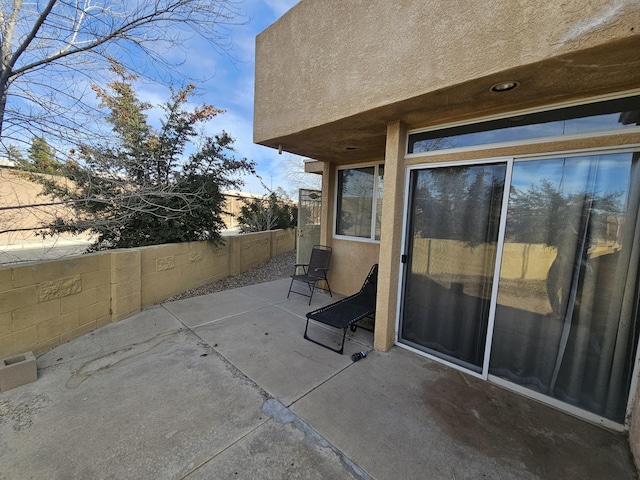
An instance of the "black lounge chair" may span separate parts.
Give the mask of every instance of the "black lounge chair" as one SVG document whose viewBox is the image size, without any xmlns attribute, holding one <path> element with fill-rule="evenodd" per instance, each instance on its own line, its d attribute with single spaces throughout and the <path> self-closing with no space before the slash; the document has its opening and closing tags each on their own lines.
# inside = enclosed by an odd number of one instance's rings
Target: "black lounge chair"
<svg viewBox="0 0 640 480">
<path fill-rule="evenodd" d="M 318 287 L 317 282 L 324 281 L 331 298 L 332 294 L 327 277 L 332 250 L 330 246 L 316 245 L 312 248 L 309 264 L 294 264 L 294 274 L 292 278 L 287 298 L 293 293 L 309 297 L 309 304 L 310 306 L 313 294 Z M 309 295 L 292 289 L 295 280 L 307 284 L 310 291 Z M 303 274 L 298 274 L 298 268 L 303 268 Z"/>
<path fill-rule="evenodd" d="M 306 314 L 307 320 L 304 334 L 304 338 L 328 349 L 341 354 L 343 353 L 347 329 L 349 327 L 353 333 L 359 327 L 369 331 L 373 331 L 373 329 L 357 325 L 359 321 L 368 318 L 375 319 L 378 265 L 374 263 L 360 291 L 357 293 L 331 304 Z M 337 349 L 309 337 L 307 333 L 310 319 L 335 328 L 343 328 L 343 334 L 342 345 Z"/>
</svg>

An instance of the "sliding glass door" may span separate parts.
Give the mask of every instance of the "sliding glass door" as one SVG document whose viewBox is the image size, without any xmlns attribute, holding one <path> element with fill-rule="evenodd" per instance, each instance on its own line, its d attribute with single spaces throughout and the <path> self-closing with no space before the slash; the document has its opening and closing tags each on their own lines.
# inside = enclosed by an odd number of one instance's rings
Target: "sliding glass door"
<svg viewBox="0 0 640 480">
<path fill-rule="evenodd" d="M 413 171 L 411 175 L 411 196 L 409 210 L 407 257 L 401 337 L 404 342 L 439 357 L 477 372 L 481 372 L 484 357 L 501 208 L 506 168 L 505 163 L 495 164 L 433 168 Z"/>
<path fill-rule="evenodd" d="M 489 372 L 535 391 L 620 423 L 624 421 L 638 335 L 638 292 L 640 176 L 637 154 L 625 154 L 562 158 L 518 163 L 514 165 L 496 312 Z M 515 265 L 525 258 L 531 264 L 519 269 Z"/>
<path fill-rule="evenodd" d="M 546 397 L 623 424 L 638 342 L 638 268 L 640 261 L 640 154 L 626 153 L 565 157 L 476 165 L 411 169 L 405 251 L 406 255 L 399 342 L 480 374 L 502 379 Z"/>
</svg>

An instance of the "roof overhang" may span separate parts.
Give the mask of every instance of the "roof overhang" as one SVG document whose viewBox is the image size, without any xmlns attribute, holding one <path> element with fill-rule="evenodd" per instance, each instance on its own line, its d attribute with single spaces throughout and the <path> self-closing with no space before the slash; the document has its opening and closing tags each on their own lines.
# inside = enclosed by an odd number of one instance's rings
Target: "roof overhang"
<svg viewBox="0 0 640 480">
<path fill-rule="evenodd" d="M 330 49 L 317 49 L 318 45 L 305 47 L 282 45 L 281 55 L 295 64 L 290 68 L 303 67 L 294 63 L 304 61 L 292 48 L 308 48 L 312 57 L 304 60 L 307 68 L 315 69 L 314 64 L 337 63 L 323 75 L 300 75 L 304 78 L 291 78 L 287 72 L 278 72 L 278 61 L 271 65 L 261 56 L 273 51 L 277 44 L 266 45 L 271 37 L 282 29 L 304 28 L 305 18 L 315 4 L 329 3 L 335 7 L 334 1 L 305 0 L 267 31 L 263 42 L 258 41 L 256 64 L 256 115 L 254 129 L 254 142 L 316 160 L 346 163 L 384 158 L 387 124 L 401 120 L 409 130 L 465 121 L 527 109 L 537 108 L 640 88 L 640 36 L 630 28 L 626 34 L 582 37 L 563 53 L 555 55 L 558 49 L 551 46 L 538 55 L 543 59 L 529 63 L 522 52 L 526 47 L 527 38 L 514 39 L 514 43 L 525 42 L 525 46 L 512 53 L 521 57 L 514 62 L 504 58 L 501 65 L 497 56 L 492 64 L 471 70 L 462 64 L 459 76 L 452 76 L 455 56 L 447 57 L 447 39 L 432 48 L 449 75 L 444 76 L 432 69 L 425 73 L 416 68 L 408 69 L 406 82 L 413 85 L 401 93 L 417 93 L 397 99 L 393 97 L 399 90 L 396 72 L 390 71 L 388 92 L 387 84 L 365 75 L 372 75 L 369 64 L 363 66 L 359 85 L 353 86 L 353 72 L 341 60 L 332 58 L 341 53 Z M 489 89 L 496 83 L 513 80 L 520 83 L 517 89 L 495 93 Z M 483 33 L 470 28 L 468 40 L 473 50 L 474 39 L 479 41 Z M 625 17 L 628 22 L 640 21 L 640 6 Z M 331 30 L 308 35 L 310 42 L 331 34 Z M 354 33 L 354 43 L 345 48 L 358 49 L 365 37 L 360 38 Z M 425 75 L 425 89 L 415 82 L 414 75 Z M 383 46 L 391 56 L 395 47 Z M 518 29 L 512 27 L 511 32 L 517 36 Z M 477 75 L 483 69 L 492 73 Z M 590 42 L 597 45 L 581 49 Z M 403 37 L 394 41 L 402 45 Z M 344 90 L 334 90 L 344 84 Z M 332 15 L 329 7 L 325 16 Z"/>
</svg>

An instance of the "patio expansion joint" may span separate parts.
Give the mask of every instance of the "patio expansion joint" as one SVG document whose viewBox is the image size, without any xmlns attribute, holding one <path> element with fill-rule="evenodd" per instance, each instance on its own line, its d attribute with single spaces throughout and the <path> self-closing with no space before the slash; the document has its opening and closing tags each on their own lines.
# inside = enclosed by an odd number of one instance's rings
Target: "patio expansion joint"
<svg viewBox="0 0 640 480">
<path fill-rule="evenodd" d="M 267 417 L 254 428 L 237 438 L 183 475 L 180 479 L 184 480 L 221 454 L 255 432 L 271 420 L 280 423 L 290 423 L 305 434 L 306 438 L 322 447 L 330 449 L 340 460 L 343 465 L 352 472 L 355 477 L 364 480 L 374 480 L 344 453 L 327 440 L 303 420 L 290 410 L 291 406 L 331 380 L 350 367 L 354 363 L 349 363 L 287 405 L 282 403 L 267 392 L 258 384 L 239 369 L 198 334 L 194 329 L 199 327 L 191 327 L 187 325 L 178 317 L 171 312 L 167 310 L 170 315 L 183 325 L 185 329 L 195 336 L 200 343 L 223 361 L 226 365 L 259 391 L 264 399 L 262 411 Z M 237 316 L 233 315 L 225 318 Z"/>
<path fill-rule="evenodd" d="M 226 320 L 239 316 L 254 312 L 260 310 L 265 307 L 257 307 L 259 308 L 251 309 L 247 310 L 236 313 L 222 317 L 193 326 L 187 328 L 199 328 L 205 326 L 210 325 Z M 179 318 L 178 320 L 180 320 L 182 324 L 182 322 Z"/>
<path fill-rule="evenodd" d="M 335 455 L 339 458 L 344 467 L 350 470 L 355 477 L 364 480 L 372 480 L 374 479 L 370 476 L 343 452 L 325 438 L 305 421 L 276 399 L 273 399 L 264 401 L 262 411 L 269 416 L 272 421 L 283 424 L 289 424 L 304 434 L 306 440 L 315 444 L 323 448 L 327 448 Z"/>
<path fill-rule="evenodd" d="M 269 305 L 287 314 L 297 317 L 297 318 L 305 320 L 306 317 L 302 315 L 286 309 L 281 306 L 287 302 L 280 302 L 278 303 Z"/>
<path fill-rule="evenodd" d="M 183 322 L 182 320 L 169 311 L 167 312 L 185 327 L 183 328 L 198 339 L 198 343 L 205 348 L 211 353 L 215 355 L 236 375 L 243 378 L 244 381 L 250 384 L 259 391 L 263 398 L 268 399 L 273 397 L 258 384 L 243 372 L 228 359 L 218 351 L 197 333 L 194 329 L 199 327 L 191 327 Z"/>
<path fill-rule="evenodd" d="M 305 397 L 321 387 L 352 366 L 355 361 L 346 365 L 342 368 L 336 371 L 336 372 L 329 376 L 309 390 L 294 400 L 287 405 L 286 406 L 287 409 L 291 407 L 301 400 L 305 398 Z"/>
<path fill-rule="evenodd" d="M 239 311 L 222 317 L 218 318 L 196 325 L 190 327 L 183 322 L 175 313 L 166 308 L 167 302 L 158 305 L 166 311 L 175 319 L 181 323 L 181 324 L 190 329 L 193 329 L 209 325 L 232 318 L 238 316 L 243 315 L 263 309 L 272 306 L 276 306 L 276 304 L 272 304 L 264 299 L 258 299 L 266 303 L 265 304 L 254 308 L 250 308 L 246 310 Z M 243 292 L 239 292 L 251 298 L 257 298 L 247 294 Z"/>
<path fill-rule="evenodd" d="M 368 474 L 343 452 L 327 440 L 308 424 L 279 401 L 274 398 L 269 398 L 264 401 L 260 411 L 265 415 L 264 420 L 251 429 L 238 437 L 223 448 L 219 450 L 180 477 L 179 480 L 188 480 L 188 477 L 225 452 L 244 440 L 248 438 L 264 426 L 271 422 L 290 425 L 304 434 L 305 438 L 305 442 L 313 443 L 321 448 L 329 449 L 340 461 L 343 466 L 347 469 L 357 478 L 364 480 L 374 480 Z"/>
<path fill-rule="evenodd" d="M 180 477 L 179 476 L 179 480 L 188 480 L 188 477 L 200 469 L 223 453 L 231 448 L 251 435 L 267 423 L 273 420 L 273 418 L 267 417 L 253 428 L 238 437 L 223 448 L 214 453 Z"/>
<path fill-rule="evenodd" d="M 250 298 L 255 299 L 261 300 L 267 304 L 266 306 L 276 306 L 287 302 L 289 299 L 280 300 L 275 302 L 267 298 L 264 298 L 260 296 L 257 296 L 248 292 L 243 291 L 241 287 L 240 289 L 234 290 Z M 264 308 L 264 306 L 260 307 L 256 309 Z"/>
</svg>

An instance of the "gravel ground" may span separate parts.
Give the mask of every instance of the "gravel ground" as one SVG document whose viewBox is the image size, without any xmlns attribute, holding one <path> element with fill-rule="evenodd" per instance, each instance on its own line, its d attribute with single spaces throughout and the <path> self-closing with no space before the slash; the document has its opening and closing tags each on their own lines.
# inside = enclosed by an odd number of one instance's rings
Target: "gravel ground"
<svg viewBox="0 0 640 480">
<path fill-rule="evenodd" d="M 290 277 L 293 272 L 293 266 L 296 260 L 296 253 L 294 249 L 293 251 L 277 256 L 266 262 L 236 276 L 229 277 L 210 284 L 175 295 L 165 300 L 163 303 L 171 301 L 193 297 L 241 287 L 275 280 Z"/>
</svg>

